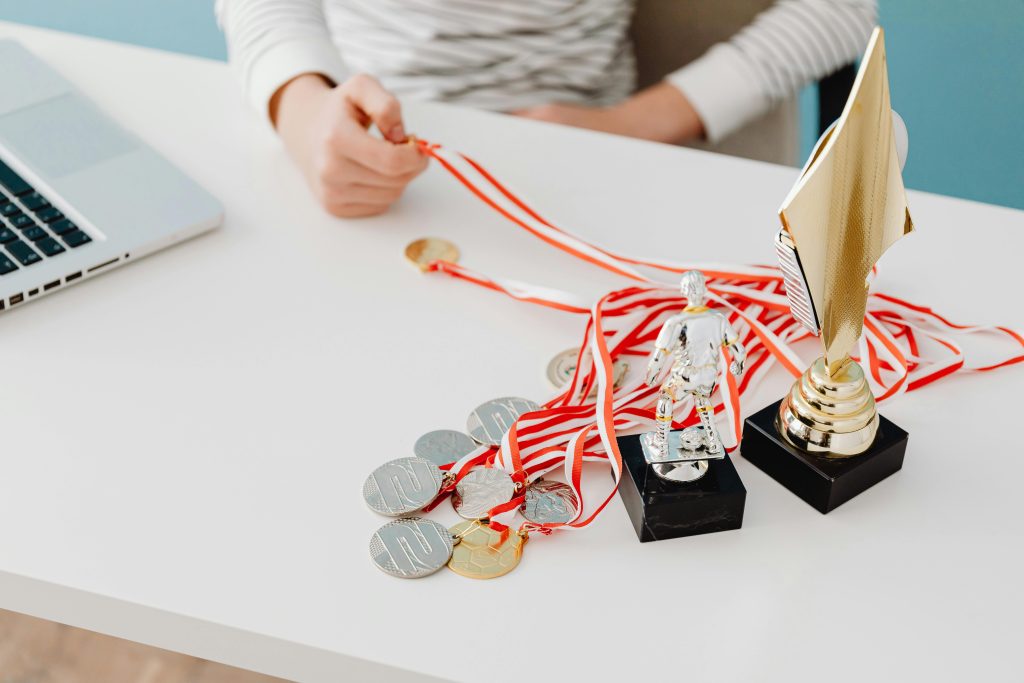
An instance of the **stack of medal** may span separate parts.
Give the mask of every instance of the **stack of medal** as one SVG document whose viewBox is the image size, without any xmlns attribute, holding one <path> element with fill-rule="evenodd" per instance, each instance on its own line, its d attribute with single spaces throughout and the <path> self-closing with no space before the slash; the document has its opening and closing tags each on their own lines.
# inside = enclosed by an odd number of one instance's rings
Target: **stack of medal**
<svg viewBox="0 0 1024 683">
<path fill-rule="evenodd" d="M 449 529 L 423 518 L 405 518 L 384 526 L 371 540 L 371 555 L 378 567 L 392 575 L 411 578 L 429 575 L 445 565 L 460 574 L 480 579 L 504 575 L 518 564 L 527 533 L 549 534 L 556 529 L 580 529 L 590 524 L 614 495 L 623 466 L 614 444 L 614 431 L 654 421 L 651 405 L 655 390 L 627 377 L 628 366 L 621 356 L 645 356 L 662 317 L 679 306 L 677 292 L 635 287 L 631 291 L 611 293 L 598 302 L 584 336 L 586 349 L 566 351 L 554 358 L 548 366 L 548 379 L 562 391 L 542 408 L 523 399 L 497 399 L 479 406 L 469 418 L 466 434 L 444 432 L 444 439 L 432 433 L 420 439 L 412 457 L 396 460 L 378 469 L 367 481 L 363 492 L 370 507 L 383 514 L 401 516 L 432 509 L 451 491 L 456 512 L 467 520 Z M 612 468 L 612 487 L 606 498 L 581 518 L 583 505 L 580 476 L 585 461 L 602 463 Z M 564 465 L 567 484 L 538 480 L 543 474 Z M 435 243 L 406 251 L 417 266 L 422 254 L 440 250 Z M 432 452 L 426 445 L 434 440 L 442 444 L 439 463 L 420 456 Z M 696 419 L 691 406 L 680 406 L 681 427 Z M 508 525 L 517 511 L 527 519 L 515 532 Z M 595 413 L 597 403 L 612 410 Z"/>
<path fill-rule="evenodd" d="M 382 526 L 371 538 L 370 553 L 375 564 L 383 571 L 399 578 L 418 578 L 432 574 L 444 566 L 461 575 L 481 579 L 503 576 L 517 566 L 527 537 L 525 530 L 514 532 L 502 524 L 490 524 L 490 513 L 512 503 L 527 521 L 536 524 L 568 522 L 576 513 L 577 501 L 570 487 L 562 483 L 538 479 L 526 486 L 525 477 L 516 482 L 504 469 L 488 466 L 509 429 L 522 415 L 541 409 L 537 404 L 522 398 L 498 398 L 481 405 L 468 416 L 467 434 L 451 430 L 432 431 L 419 438 L 413 446 L 414 456 L 395 459 L 376 469 L 364 483 L 363 496 L 370 508 L 381 514 L 399 518 Z M 450 491 L 455 512 L 465 520 L 448 529 L 429 519 L 410 515 L 431 509 Z M 546 471 L 553 463 L 549 461 L 542 464 Z"/>
</svg>

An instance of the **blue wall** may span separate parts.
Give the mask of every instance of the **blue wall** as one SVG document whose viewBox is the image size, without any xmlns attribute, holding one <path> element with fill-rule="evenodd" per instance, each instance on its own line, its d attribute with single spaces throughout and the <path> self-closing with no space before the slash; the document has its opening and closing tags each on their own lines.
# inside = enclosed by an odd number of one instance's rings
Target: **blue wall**
<svg viewBox="0 0 1024 683">
<path fill-rule="evenodd" d="M 1024 209 L 1024 33 L 1024 0 L 976 0 L 972 2 L 944 0 L 880 0 L 880 18 L 885 31 L 893 105 L 907 123 L 911 146 L 904 177 L 909 187 Z M 809 88 L 801 97 L 801 112 L 806 123 L 816 114 L 815 95 Z M 805 157 L 817 137 L 813 126 L 804 125 L 803 143 Z"/>
<path fill-rule="evenodd" d="M 0 0 L 0 19 L 142 45 L 223 60 L 227 58 L 223 37 L 216 24 L 213 12 L 214 0 Z"/>
<path fill-rule="evenodd" d="M 1024 0 L 881 0 L 881 23 L 886 29 L 893 103 L 907 123 L 911 141 L 910 155 L 905 173 L 908 187 L 1024 208 L 1024 24 Z M 211 0 L 0 0 L 0 18 L 224 60 L 224 41 L 214 22 Z M 816 119 L 813 90 L 808 90 L 801 98 L 805 123 L 803 141 L 806 152 L 814 141 Z"/>
</svg>

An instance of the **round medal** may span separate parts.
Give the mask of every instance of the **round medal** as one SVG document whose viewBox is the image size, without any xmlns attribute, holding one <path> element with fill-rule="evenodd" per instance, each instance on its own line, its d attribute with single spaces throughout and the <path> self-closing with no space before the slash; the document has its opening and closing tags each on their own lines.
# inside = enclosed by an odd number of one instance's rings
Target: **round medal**
<svg viewBox="0 0 1024 683">
<path fill-rule="evenodd" d="M 478 468 L 471 471 L 457 483 L 452 498 L 454 509 L 463 518 L 473 520 L 487 517 L 491 509 L 510 500 L 515 492 L 515 484 L 509 475 L 503 470 L 495 468 Z"/>
<path fill-rule="evenodd" d="M 576 370 L 579 348 L 571 348 L 559 353 L 548 363 L 546 375 L 553 388 L 560 389 L 568 384 Z M 627 361 L 619 359 L 613 362 L 613 389 L 618 389 L 624 381 L 629 369 L 629 365 Z M 589 350 L 584 355 L 584 360 L 589 362 Z M 596 384 L 591 393 L 591 397 L 596 396 Z"/>
<path fill-rule="evenodd" d="M 464 456 L 476 449 L 478 445 L 466 434 L 453 430 L 444 429 L 429 432 L 420 437 L 414 444 L 413 451 L 415 456 L 429 460 L 439 466 L 443 466 L 455 463 Z"/>
<path fill-rule="evenodd" d="M 448 529 L 440 524 L 426 519 L 412 517 L 389 522 L 381 527 L 372 537 L 369 545 L 370 555 L 374 562 L 382 571 L 399 578 L 420 578 L 435 572 L 447 564 L 451 557 L 454 545 L 452 536 Z"/>
<path fill-rule="evenodd" d="M 551 359 L 547 367 L 547 379 L 554 388 L 560 388 L 570 381 L 577 364 L 577 359 L 579 352 L 579 348 L 570 348 L 561 352 Z"/>
<path fill-rule="evenodd" d="M 491 400 L 480 405 L 471 413 L 467 421 L 467 432 L 478 443 L 483 445 L 496 446 L 500 445 L 502 438 L 516 420 L 525 413 L 539 410 L 539 406 L 532 401 L 526 399 L 513 397 L 506 397 Z"/>
<path fill-rule="evenodd" d="M 509 572 L 517 566 L 520 560 L 526 537 L 509 530 L 500 533 L 477 521 L 463 521 L 450 528 L 450 534 L 461 539 L 455 547 L 448 565 L 449 569 L 463 576 L 478 579 L 487 579 L 501 576 Z"/>
<path fill-rule="evenodd" d="M 576 513 L 578 506 L 578 501 L 571 487 L 566 484 L 554 481 L 538 480 L 527 487 L 524 501 L 520 508 L 520 513 L 529 521 L 537 524 L 556 523 L 568 523 Z"/>
<path fill-rule="evenodd" d="M 441 490 L 444 474 L 437 465 L 426 459 L 414 457 L 407 457 L 393 460 L 377 468 L 366 480 L 363 487 L 363 496 L 369 507 L 380 514 L 391 516 L 398 516 L 420 510 L 431 502 Z"/>
<path fill-rule="evenodd" d="M 454 263 L 458 261 L 460 255 L 457 247 L 452 243 L 446 240 L 438 238 L 424 238 L 412 242 L 405 248 L 405 256 L 416 267 L 425 272 L 430 263 L 439 260 Z"/>
</svg>

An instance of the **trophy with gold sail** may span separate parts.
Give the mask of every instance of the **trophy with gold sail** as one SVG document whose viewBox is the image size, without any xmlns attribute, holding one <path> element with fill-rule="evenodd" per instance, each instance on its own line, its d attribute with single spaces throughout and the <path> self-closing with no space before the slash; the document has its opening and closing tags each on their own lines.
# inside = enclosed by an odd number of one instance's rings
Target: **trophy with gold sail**
<svg viewBox="0 0 1024 683">
<path fill-rule="evenodd" d="M 901 175 L 900 151 L 905 154 L 905 129 L 891 108 L 882 29 L 875 28 L 841 118 L 821 137 L 779 213 L 782 225 L 775 242 L 793 315 L 809 330 L 822 338 L 823 353 L 796 382 L 787 396 L 746 420 L 741 454 L 821 512 L 830 511 L 901 468 L 908 434 L 879 414 L 862 368 L 850 355 L 861 334 L 867 299 L 867 278 L 875 263 L 891 245 L 913 229 Z"/>
</svg>

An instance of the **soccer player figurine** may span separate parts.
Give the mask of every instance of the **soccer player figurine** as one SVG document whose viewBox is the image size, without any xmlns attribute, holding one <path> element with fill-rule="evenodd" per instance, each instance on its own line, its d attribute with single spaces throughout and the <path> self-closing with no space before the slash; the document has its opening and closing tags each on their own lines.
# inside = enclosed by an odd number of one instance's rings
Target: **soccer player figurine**
<svg viewBox="0 0 1024 683">
<path fill-rule="evenodd" d="M 724 449 L 714 422 L 713 408 L 710 399 L 718 380 L 722 347 L 730 347 L 732 355 L 731 372 L 738 377 L 742 373 L 747 354 L 738 335 L 723 314 L 706 306 L 707 290 L 705 276 L 699 271 L 687 271 L 682 275 L 680 290 L 689 303 L 682 312 L 671 317 L 661 330 L 648 365 L 646 381 L 652 387 L 662 374 L 666 360 L 671 356 L 672 364 L 668 376 L 662 384 L 656 411 L 657 426 L 655 431 L 644 435 L 641 439 L 646 459 L 660 476 L 676 481 L 696 481 L 708 470 L 707 460 L 724 458 Z M 687 394 L 692 396 L 702 425 L 686 429 L 670 431 L 675 405 Z"/>
</svg>

